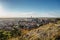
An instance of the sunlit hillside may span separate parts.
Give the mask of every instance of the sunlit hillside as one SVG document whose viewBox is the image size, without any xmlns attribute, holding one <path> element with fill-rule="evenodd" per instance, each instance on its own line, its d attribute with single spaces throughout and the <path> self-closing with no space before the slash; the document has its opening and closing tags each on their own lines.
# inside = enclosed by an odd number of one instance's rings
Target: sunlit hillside
<svg viewBox="0 0 60 40">
<path fill-rule="evenodd" d="M 25 35 L 24 36 L 25 39 L 30 40 L 60 40 L 60 24 L 58 23 L 59 24 L 50 23 L 45 25 L 44 25 L 36 29 L 32 30 L 28 33 Z"/>
</svg>

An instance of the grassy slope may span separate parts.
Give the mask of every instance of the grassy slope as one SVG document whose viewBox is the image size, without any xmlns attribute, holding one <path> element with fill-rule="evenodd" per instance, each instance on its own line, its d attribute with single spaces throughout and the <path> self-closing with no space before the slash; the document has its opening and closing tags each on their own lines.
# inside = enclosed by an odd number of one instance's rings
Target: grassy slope
<svg viewBox="0 0 60 40">
<path fill-rule="evenodd" d="M 23 35 L 22 33 L 23 36 L 14 38 L 12 38 L 8 39 L 11 40 L 55 40 L 56 38 L 56 37 L 60 36 L 60 21 L 58 22 L 56 23 L 58 24 L 51 23 L 44 25 L 36 29 L 30 30 L 32 31 L 22 30 Z M 24 36 L 24 34 L 25 34 L 25 35 Z"/>
<path fill-rule="evenodd" d="M 50 23 L 46 25 L 44 25 L 36 29 L 32 30 L 24 36 L 26 37 L 24 38 L 27 38 L 27 40 L 39 40 L 37 39 L 42 40 L 56 40 L 54 39 L 58 36 L 60 36 L 60 24 L 59 23 L 55 24 L 54 23 Z"/>
</svg>

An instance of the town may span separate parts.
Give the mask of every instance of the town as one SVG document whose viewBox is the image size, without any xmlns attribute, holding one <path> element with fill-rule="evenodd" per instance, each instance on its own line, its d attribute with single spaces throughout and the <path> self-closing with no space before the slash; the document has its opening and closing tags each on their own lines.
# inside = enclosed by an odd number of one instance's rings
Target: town
<svg viewBox="0 0 60 40">
<path fill-rule="evenodd" d="M 14 28 L 20 29 L 18 28 L 25 29 L 29 29 L 29 30 L 33 28 L 37 28 L 45 24 L 48 24 L 50 22 L 56 23 L 57 19 L 56 18 L 53 20 L 52 20 L 49 18 L 12 18 L 8 19 L 10 18 L 5 19 L 1 18 L 3 19 L 0 19 L 0 29 L 7 30 L 14 30 Z"/>
</svg>

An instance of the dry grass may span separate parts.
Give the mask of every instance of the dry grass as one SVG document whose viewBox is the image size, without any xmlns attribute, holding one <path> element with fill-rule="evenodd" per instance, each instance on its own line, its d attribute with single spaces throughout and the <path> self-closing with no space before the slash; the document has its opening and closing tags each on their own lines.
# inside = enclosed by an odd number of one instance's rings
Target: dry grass
<svg viewBox="0 0 60 40">
<path fill-rule="evenodd" d="M 29 40 L 56 40 L 54 39 L 58 36 L 60 36 L 60 24 L 48 23 L 50 24 L 44 25 L 42 26 L 37 29 L 31 30 L 30 32 L 25 35 L 25 39 L 26 38 Z M 28 36 L 27 37 L 27 35 L 28 35 Z"/>
</svg>

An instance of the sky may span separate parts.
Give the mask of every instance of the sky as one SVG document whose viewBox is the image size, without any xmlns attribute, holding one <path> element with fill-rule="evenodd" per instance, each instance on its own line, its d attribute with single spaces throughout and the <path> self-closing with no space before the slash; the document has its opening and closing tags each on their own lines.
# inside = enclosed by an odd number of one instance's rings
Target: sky
<svg viewBox="0 0 60 40">
<path fill-rule="evenodd" d="M 60 0 L 0 0 L 0 16 L 1 18 L 8 17 L 32 17 L 30 16 L 35 17 L 60 17 Z"/>
</svg>

